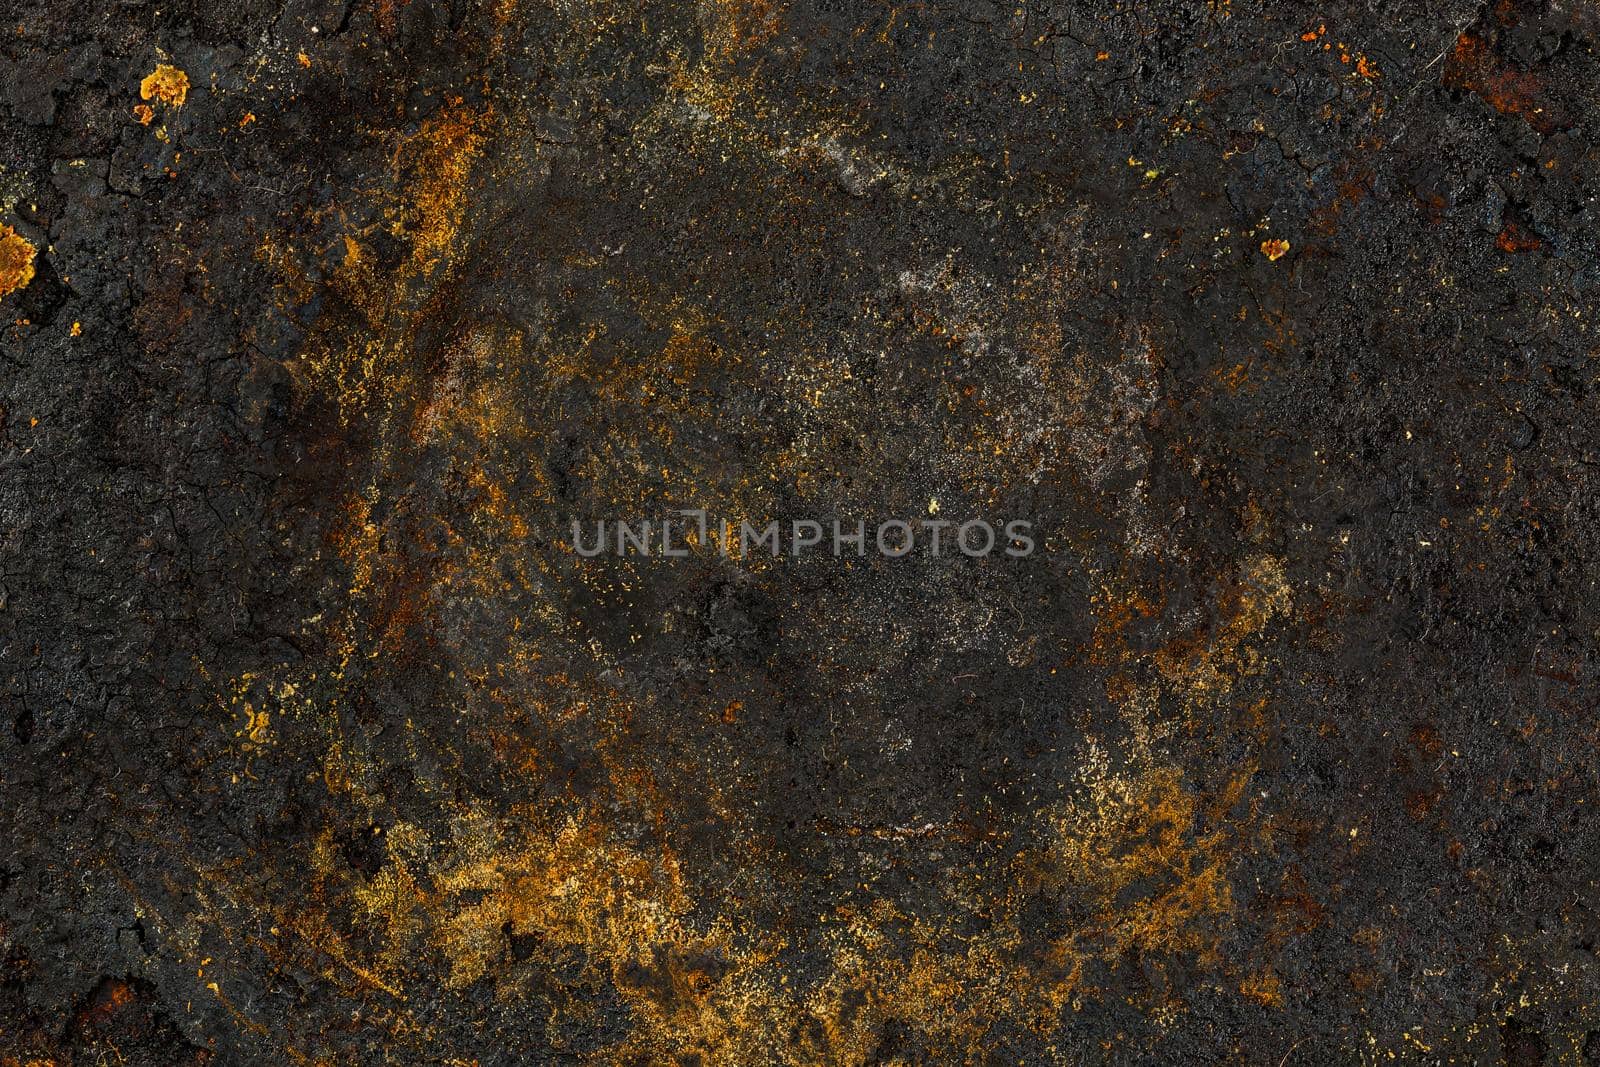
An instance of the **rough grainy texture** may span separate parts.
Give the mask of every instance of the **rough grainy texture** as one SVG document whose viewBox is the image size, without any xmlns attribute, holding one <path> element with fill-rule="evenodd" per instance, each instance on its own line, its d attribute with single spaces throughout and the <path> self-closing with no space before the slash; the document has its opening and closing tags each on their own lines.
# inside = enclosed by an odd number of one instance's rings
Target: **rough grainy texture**
<svg viewBox="0 0 1600 1067">
<path fill-rule="evenodd" d="M 1596 304 L 1600 283 L 1600 7 L 1591 0 L 1374 3 L 698 0 L 2 0 L 0 62 L 0 1065 L 1083 1064 L 1600 1063 L 1600 656 Z M 579 558 L 569 522 L 677 507 L 738 519 L 1026 516 L 1040 537 L 1031 557 L 782 558 Z"/>
</svg>

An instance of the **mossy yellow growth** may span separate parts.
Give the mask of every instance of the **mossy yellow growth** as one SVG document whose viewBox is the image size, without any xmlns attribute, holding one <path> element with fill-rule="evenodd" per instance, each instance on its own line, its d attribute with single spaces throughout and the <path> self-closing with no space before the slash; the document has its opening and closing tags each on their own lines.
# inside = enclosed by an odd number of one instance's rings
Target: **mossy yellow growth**
<svg viewBox="0 0 1600 1067">
<path fill-rule="evenodd" d="M 140 86 L 141 99 L 148 101 L 153 99 L 163 104 L 174 106 L 180 106 L 185 102 L 190 83 L 185 71 L 165 63 L 157 65 L 154 71 L 143 79 Z"/>
<path fill-rule="evenodd" d="M 37 250 L 31 243 L 8 226 L 0 224 L 0 299 L 26 286 L 34 276 L 34 260 Z"/>
</svg>

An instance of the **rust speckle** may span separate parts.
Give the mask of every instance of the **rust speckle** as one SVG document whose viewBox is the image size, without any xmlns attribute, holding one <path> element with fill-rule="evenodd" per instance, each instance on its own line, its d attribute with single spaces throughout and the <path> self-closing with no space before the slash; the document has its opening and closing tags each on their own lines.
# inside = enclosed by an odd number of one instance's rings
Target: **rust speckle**
<svg viewBox="0 0 1600 1067">
<path fill-rule="evenodd" d="M 1291 248 L 1290 242 L 1281 238 L 1263 241 L 1260 246 L 1260 251 L 1271 261 L 1276 261 L 1286 254 Z"/>
</svg>

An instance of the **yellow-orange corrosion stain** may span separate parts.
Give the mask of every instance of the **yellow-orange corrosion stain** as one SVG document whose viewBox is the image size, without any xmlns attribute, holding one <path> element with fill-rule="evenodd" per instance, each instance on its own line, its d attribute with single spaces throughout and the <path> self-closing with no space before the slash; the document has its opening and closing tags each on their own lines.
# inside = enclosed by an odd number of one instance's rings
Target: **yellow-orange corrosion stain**
<svg viewBox="0 0 1600 1067">
<path fill-rule="evenodd" d="M 140 104 L 134 106 L 133 111 L 134 116 L 141 125 L 148 126 L 153 120 L 155 112 L 148 104 Z"/>
<path fill-rule="evenodd" d="M 417 178 L 408 188 L 409 200 L 400 207 L 393 227 L 399 234 L 410 230 L 414 236 L 413 267 L 427 272 L 448 257 L 465 211 L 468 193 L 467 180 L 483 141 L 487 115 L 457 106 L 425 122 L 419 133 L 399 147 L 395 164 L 413 168 Z"/>
<path fill-rule="evenodd" d="M 772 37 L 778 27 L 778 16 L 770 0 L 716 0 L 711 6 L 713 25 L 712 35 L 719 49 L 728 52 L 741 52 L 761 44 Z"/>
<path fill-rule="evenodd" d="M 1163 678 L 1195 699 L 1210 700 L 1228 695 L 1239 678 L 1259 674 L 1266 666 L 1260 654 L 1250 644 L 1251 639 L 1263 632 L 1272 619 L 1289 614 L 1293 602 L 1281 559 L 1261 554 L 1244 561 L 1234 579 L 1223 592 L 1218 618 L 1213 626 L 1163 646 L 1154 653 L 1151 661 Z"/>
<path fill-rule="evenodd" d="M 1283 1000 L 1280 981 L 1275 973 L 1267 970 L 1247 978 L 1241 983 L 1240 990 L 1243 995 L 1265 1006 L 1276 1008 L 1282 1006 Z"/>
<path fill-rule="evenodd" d="M 185 102 L 190 85 L 189 79 L 184 71 L 168 64 L 158 64 L 154 71 L 143 79 L 140 86 L 141 99 L 148 101 L 153 99 L 160 103 L 171 106 L 180 106 Z"/>
<path fill-rule="evenodd" d="M 1263 241 L 1260 246 L 1260 251 L 1271 261 L 1275 262 L 1287 253 L 1291 247 L 1290 242 L 1281 238 Z"/>
<path fill-rule="evenodd" d="M 338 402 L 341 423 L 348 425 L 362 411 L 370 414 L 415 403 L 420 394 L 404 358 L 410 324 L 464 253 L 456 239 L 468 205 L 469 180 L 493 113 L 462 108 L 458 97 L 448 110 L 427 120 L 418 131 L 395 144 L 391 159 L 398 190 L 383 200 L 381 227 L 412 244 L 411 257 L 391 271 L 378 271 L 376 261 L 362 251 L 364 231 L 344 234 L 344 256 L 332 282 L 335 290 L 360 312 L 365 327 L 348 337 L 329 333 L 310 344 L 304 357 L 308 371 Z M 294 300 L 306 300 L 314 292 L 292 249 L 267 242 L 257 252 L 278 267 L 282 289 Z"/>
<path fill-rule="evenodd" d="M 8 226 L 0 225 L 0 299 L 26 286 L 34 276 L 34 259 L 37 251 L 33 245 Z"/>
<path fill-rule="evenodd" d="M 1211 967 L 1221 966 L 1220 941 L 1234 921 L 1234 899 L 1228 870 L 1242 830 L 1228 814 L 1244 794 L 1255 768 L 1247 765 L 1217 792 L 1203 793 L 1190 786 L 1178 768 L 1155 763 L 1126 776 L 1110 771 L 1103 753 L 1091 753 L 1085 766 L 1087 795 L 1053 818 L 1056 847 L 1023 865 L 1020 884 L 1031 887 L 1073 886 L 1086 895 L 1090 917 L 1054 941 L 1039 978 L 1045 979 L 1040 991 L 1048 1017 L 1080 995 L 1095 993 L 1083 970 L 1086 960 L 1143 957 L 1156 965 L 1168 954 L 1192 955 Z M 1154 1005 L 1158 1010 L 1176 1009 L 1177 1003 Z"/>
</svg>

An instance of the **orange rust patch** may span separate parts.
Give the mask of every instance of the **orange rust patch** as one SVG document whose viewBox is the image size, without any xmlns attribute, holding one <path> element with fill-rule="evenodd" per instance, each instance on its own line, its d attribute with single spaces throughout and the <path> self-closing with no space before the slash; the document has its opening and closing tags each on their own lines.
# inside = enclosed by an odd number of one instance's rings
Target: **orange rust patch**
<svg viewBox="0 0 1600 1067">
<path fill-rule="evenodd" d="M 80 1015 L 80 1020 L 84 1023 L 92 1025 L 102 1024 L 119 1013 L 123 1009 L 134 1003 L 136 998 L 133 988 L 126 981 L 112 980 L 103 985 L 95 994 L 90 1004 Z"/>
<path fill-rule="evenodd" d="M 1438 757 L 1443 752 L 1443 741 L 1438 732 L 1431 724 L 1423 723 L 1413 727 L 1409 735 L 1411 743 L 1424 755 L 1430 758 Z"/>
<path fill-rule="evenodd" d="M 419 132 L 401 146 L 396 158 L 397 164 L 412 168 L 415 178 L 411 185 L 411 200 L 404 220 L 415 233 L 414 265 L 425 270 L 437 264 L 451 248 L 466 205 L 468 176 L 484 140 L 483 129 L 487 116 L 457 105 L 426 121 Z"/>
<path fill-rule="evenodd" d="M 1419 790 L 1411 790 L 1406 793 L 1405 806 L 1408 813 L 1414 819 L 1421 820 L 1428 814 L 1442 797 L 1442 790 L 1437 787 L 1429 791 Z"/>
<path fill-rule="evenodd" d="M 1282 239 L 1269 239 L 1261 243 L 1260 250 L 1269 260 L 1275 262 L 1288 252 L 1291 246 L 1289 241 Z"/>
<path fill-rule="evenodd" d="M 1132 951 L 1142 954 L 1168 952 L 1209 954 L 1215 951 L 1218 932 L 1229 924 L 1235 907 L 1228 875 L 1230 830 L 1217 822 L 1249 782 L 1246 774 L 1224 794 L 1209 799 L 1191 789 L 1176 768 L 1156 766 L 1136 778 L 1105 781 L 1093 789 L 1094 801 L 1057 819 L 1058 844 L 1051 869 L 1042 872 L 1045 882 L 1063 882 L 1092 889 L 1097 919 L 1055 945 L 1064 972 L 1069 957 L 1091 955 L 1115 958 Z"/>
<path fill-rule="evenodd" d="M 1539 78 L 1533 74 L 1510 68 L 1491 52 L 1485 39 L 1470 33 L 1460 35 L 1444 70 L 1443 81 L 1446 87 L 1473 92 L 1500 113 L 1519 115 L 1540 133 L 1550 134 L 1561 126 L 1560 118 L 1546 103 Z"/>
<path fill-rule="evenodd" d="M 711 55 L 718 60 L 731 59 L 760 45 L 773 37 L 779 28 L 780 20 L 771 0 L 714 0 L 709 6 L 710 25 L 707 36 Z"/>
<path fill-rule="evenodd" d="M 153 121 L 154 115 L 154 109 L 147 104 L 140 103 L 132 109 L 134 116 L 141 125 L 148 126 Z"/>
<path fill-rule="evenodd" d="M 1326 907 L 1312 895 L 1308 881 L 1298 865 L 1290 865 L 1280 877 L 1279 891 L 1268 899 L 1271 913 L 1271 926 L 1264 941 L 1268 948 L 1277 949 L 1294 937 L 1307 933 L 1324 925 L 1326 921 Z"/>
<path fill-rule="evenodd" d="M 1524 230 L 1514 222 L 1507 222 L 1496 238 L 1496 244 L 1504 252 L 1514 254 L 1534 251 L 1542 247 L 1542 241 Z"/>
<path fill-rule="evenodd" d="M 1242 562 L 1238 575 L 1220 592 L 1217 623 L 1179 638 L 1152 652 L 1152 662 L 1164 679 L 1187 693 L 1189 699 L 1212 701 L 1229 693 L 1240 678 L 1260 673 L 1266 666 L 1259 653 L 1251 646 L 1251 639 L 1262 632 L 1272 619 L 1290 614 L 1291 590 L 1284 575 L 1282 561 L 1264 554 Z"/>
<path fill-rule="evenodd" d="M 380 30 L 385 37 L 393 36 L 397 28 L 399 14 L 408 4 L 410 0 L 376 0 L 372 5 Z"/>
<path fill-rule="evenodd" d="M 37 251 L 33 245 L 8 226 L 0 225 L 0 299 L 26 286 L 34 276 L 34 259 Z"/>
<path fill-rule="evenodd" d="M 1244 363 L 1237 363 L 1230 367 L 1219 367 L 1212 370 L 1212 375 L 1229 393 L 1238 393 L 1248 381 L 1248 372 Z"/>
<path fill-rule="evenodd" d="M 1329 203 L 1319 208 L 1308 217 L 1306 225 L 1309 232 L 1332 237 L 1337 231 L 1339 218 L 1345 210 L 1358 205 L 1369 196 L 1374 178 L 1372 170 L 1355 158 L 1340 161 L 1335 170 L 1335 195 Z M 1365 152 L 1374 154 L 1382 149 L 1382 142 L 1364 138 L 1359 147 Z"/>
<path fill-rule="evenodd" d="M 1280 982 L 1276 974 L 1270 971 L 1265 971 L 1249 977 L 1241 983 L 1240 990 L 1243 995 L 1265 1006 L 1276 1008 L 1282 1006 L 1283 999 Z"/>
<path fill-rule="evenodd" d="M 148 101 L 153 99 L 160 103 L 171 106 L 180 106 L 185 102 L 190 85 L 189 79 L 184 71 L 168 64 L 158 64 L 154 71 L 143 79 L 140 86 L 141 99 Z"/>
</svg>

